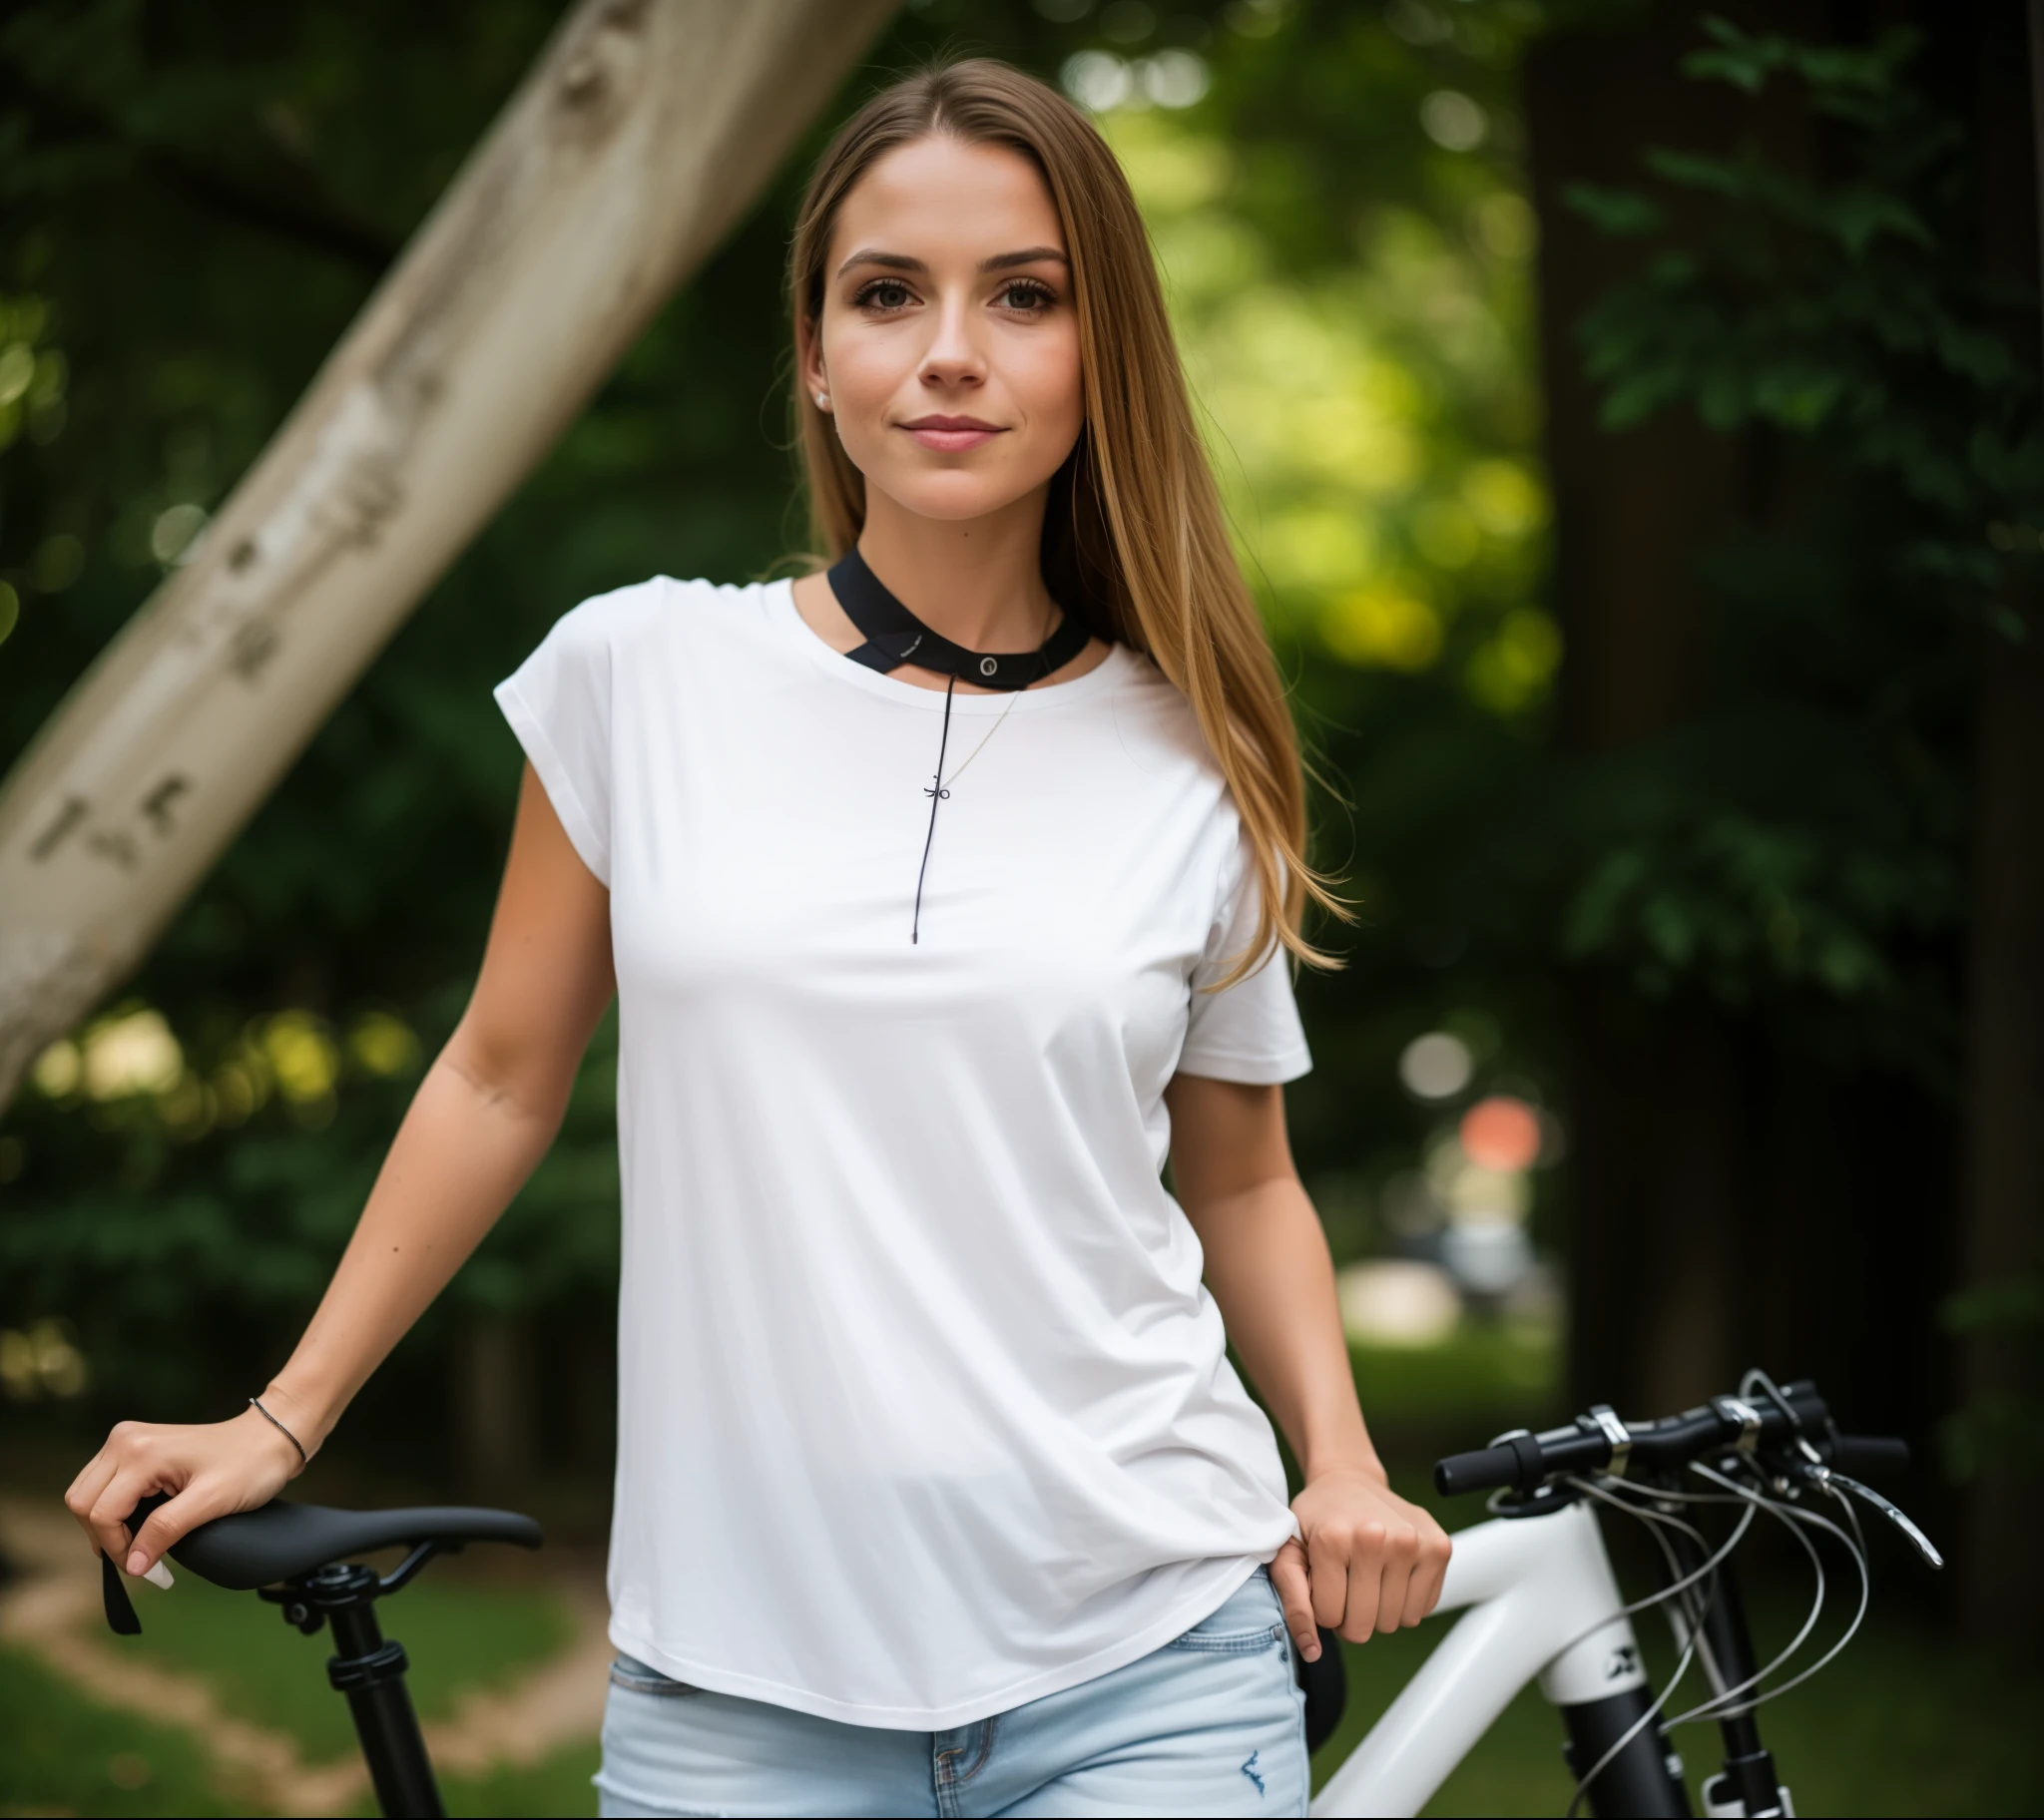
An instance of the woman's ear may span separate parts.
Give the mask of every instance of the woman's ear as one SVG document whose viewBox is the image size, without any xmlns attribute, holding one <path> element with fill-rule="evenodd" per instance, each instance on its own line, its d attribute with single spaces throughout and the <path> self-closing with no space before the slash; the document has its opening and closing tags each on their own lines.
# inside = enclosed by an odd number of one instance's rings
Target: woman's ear
<svg viewBox="0 0 2044 1820">
<path fill-rule="evenodd" d="M 799 370 L 801 382 L 811 401 L 819 409 L 828 410 L 828 382 L 821 358 L 820 338 L 813 320 L 803 319 L 798 326 Z"/>
</svg>

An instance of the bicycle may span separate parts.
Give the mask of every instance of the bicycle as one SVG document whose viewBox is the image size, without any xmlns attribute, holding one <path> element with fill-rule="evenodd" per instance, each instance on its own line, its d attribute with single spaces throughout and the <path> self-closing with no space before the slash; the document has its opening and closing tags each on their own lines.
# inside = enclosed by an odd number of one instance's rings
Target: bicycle
<svg viewBox="0 0 2044 1820">
<path fill-rule="evenodd" d="M 1678 1723 L 1716 1718 L 1727 1746 L 1724 1767 L 1703 1786 L 1706 1816 L 1793 1817 L 1792 1800 L 1760 1736 L 1755 1708 L 1821 1669 L 1849 1643 L 1867 1609 L 1870 1582 L 1854 1500 L 1878 1511 L 1933 1568 L 1944 1565 L 1936 1550 L 1900 1509 L 1854 1477 L 1906 1469 L 1904 1442 L 1840 1435 L 1811 1383 L 1781 1387 L 1751 1371 L 1739 1392 L 1662 1421 L 1625 1423 L 1603 1404 L 1559 1429 L 1502 1435 L 1488 1447 L 1438 1461 L 1434 1481 L 1444 1496 L 1489 1491 L 1492 1520 L 1458 1532 L 1437 1614 L 1467 1611 L 1325 1784 L 1310 1808 L 1313 1816 L 1414 1815 L 1529 1679 L 1560 1709 L 1576 1796 L 1594 1815 L 1689 1816 L 1684 1767 L 1665 1735 Z M 230 1591 L 256 1591 L 307 1636 L 329 1625 L 339 1650 L 327 1662 L 329 1684 L 346 1694 L 379 1807 L 386 1816 L 439 1816 L 444 1812 L 407 1686 L 403 1645 L 384 1638 L 373 1605 L 408 1585 L 431 1559 L 477 1541 L 541 1547 L 541 1526 L 518 1513 L 455 1506 L 357 1513 L 279 1501 L 199 1527 L 169 1551 L 178 1565 Z M 1817 1600 L 1794 1640 L 1764 1668 L 1758 1667 L 1730 1558 L 1764 1511 L 1801 1540 L 1817 1570 Z M 1859 1601 L 1850 1626 L 1819 1660 L 1775 1687 L 1763 1686 L 1808 1640 L 1825 1597 L 1822 1564 L 1805 1528 L 1836 1539 L 1859 1570 Z M 1621 1596 L 1597 1520 L 1599 1507 L 1642 1521 L 1661 1547 L 1662 1589 L 1629 1604 Z M 1301 1670 L 1308 1747 L 1317 1751 L 1337 1726 L 1345 1699 L 1339 1650 L 1326 1632 L 1320 1661 Z M 1630 1618 L 1651 1606 L 1665 1607 L 1677 1634 L 1678 1666 L 1658 1697 L 1650 1687 Z M 141 1629 L 118 1569 L 102 1564 L 107 1619 L 123 1635 Z M 1663 1710 L 1692 1661 L 1702 1661 L 1712 1697 L 1670 1720 Z M 1738 1508 L 1731 1536 L 1714 1549 L 1686 1511 L 1711 1504 Z M 409 1551 L 387 1577 L 342 1558 L 393 1546 Z M 1837 1502 L 1844 1526 L 1799 1505 L 1811 1493 Z M 131 1528 L 163 1501 L 138 1504 Z"/>
<path fill-rule="evenodd" d="M 1850 1642 L 1866 1612 L 1871 1583 L 1854 1500 L 1878 1511 L 1934 1569 L 1943 1559 L 1903 1512 L 1852 1474 L 1905 1471 L 1910 1454 L 1901 1440 L 1842 1436 L 1810 1382 L 1780 1388 L 1760 1371 L 1746 1373 L 1740 1392 L 1660 1421 L 1625 1423 L 1606 1404 L 1537 1436 L 1522 1430 L 1436 1463 L 1434 1484 L 1444 1496 L 1491 1490 L 1493 1521 L 1457 1532 L 1437 1613 L 1469 1608 L 1311 1803 L 1313 1816 L 1414 1815 L 1526 1682 L 1535 1678 L 1564 1721 L 1564 1756 L 1577 1782 L 1568 1814 L 1686 1816 L 1691 1813 L 1683 1763 L 1665 1736 L 1675 1724 L 1716 1718 L 1726 1745 L 1724 1767 L 1702 1787 L 1706 1816 L 1793 1816 L 1792 1800 L 1761 1738 L 1754 1710 L 1818 1671 Z M 1730 1558 L 1763 1511 L 1779 1519 L 1803 1546 L 1817 1574 L 1816 1600 L 1793 1641 L 1764 1668 L 1758 1667 Z M 1822 1609 L 1825 1577 L 1809 1529 L 1838 1541 L 1858 1570 L 1859 1603 L 1847 1630 L 1818 1660 L 1779 1685 L 1764 1686 L 1806 1642 Z M 1663 1587 L 1630 1604 L 1622 1600 L 1595 1515 L 1600 1506 L 1643 1522 L 1660 1547 Z M 1667 1610 L 1680 1652 L 1667 1689 L 1653 1694 L 1630 1618 L 1653 1605 Z M 1670 1720 L 1662 1712 L 1693 1660 L 1702 1660 L 1712 1697 Z M 1689 1514 L 1711 1504 L 1739 1508 L 1730 1538 L 1714 1549 Z M 1837 1503 L 1844 1526 L 1799 1505 L 1811 1493 Z"/>
</svg>

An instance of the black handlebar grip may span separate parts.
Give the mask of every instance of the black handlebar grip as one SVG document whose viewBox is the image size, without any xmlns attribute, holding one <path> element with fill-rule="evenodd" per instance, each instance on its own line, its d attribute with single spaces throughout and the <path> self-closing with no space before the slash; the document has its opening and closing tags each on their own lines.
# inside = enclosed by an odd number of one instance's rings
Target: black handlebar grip
<svg viewBox="0 0 2044 1820">
<path fill-rule="evenodd" d="M 1501 1446 L 1443 1457 L 1435 1463 L 1433 1478 L 1437 1491 L 1444 1497 L 1509 1486 L 1517 1475 L 1517 1462 L 1509 1451 Z"/>
<path fill-rule="evenodd" d="M 1530 1493 L 1546 1477 L 1541 1447 L 1532 1436 L 1519 1434 L 1489 1448 L 1445 1457 L 1435 1463 L 1434 1482 L 1438 1492 L 1446 1496 L 1511 1487 Z"/>
<path fill-rule="evenodd" d="M 1899 1438 L 1838 1435 L 1832 1439 L 1829 1465 L 1851 1478 L 1864 1479 L 1900 1476 L 1908 1471 L 1911 1456 L 1908 1444 Z"/>
</svg>

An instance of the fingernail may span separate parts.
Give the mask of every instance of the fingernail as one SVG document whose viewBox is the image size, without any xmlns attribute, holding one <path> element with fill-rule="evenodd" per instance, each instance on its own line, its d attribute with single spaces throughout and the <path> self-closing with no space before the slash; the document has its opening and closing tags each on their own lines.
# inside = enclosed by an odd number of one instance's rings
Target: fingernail
<svg viewBox="0 0 2044 1820">
<path fill-rule="evenodd" d="M 126 1566 L 127 1573 L 134 1577 L 140 1577 L 148 1568 L 148 1556 L 138 1549 L 131 1553 Z"/>
<path fill-rule="evenodd" d="M 1301 1647 L 1304 1658 L 1309 1662 L 1316 1661 L 1321 1653 L 1321 1647 L 1316 1638 L 1303 1643 Z"/>
</svg>

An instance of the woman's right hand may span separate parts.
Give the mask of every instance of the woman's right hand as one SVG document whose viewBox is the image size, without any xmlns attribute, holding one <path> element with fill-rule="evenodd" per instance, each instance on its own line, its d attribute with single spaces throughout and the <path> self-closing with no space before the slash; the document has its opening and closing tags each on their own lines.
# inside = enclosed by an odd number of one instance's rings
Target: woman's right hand
<svg viewBox="0 0 2044 1820">
<path fill-rule="evenodd" d="M 64 1501 L 101 1554 L 138 1578 L 149 1571 L 169 1547 L 206 1521 L 266 1504 L 304 1465 L 287 1437 L 253 1408 L 228 1421 L 199 1426 L 120 1422 L 68 1490 Z M 139 1500 L 159 1491 L 170 1495 L 131 1538 L 127 1523 Z"/>
</svg>

